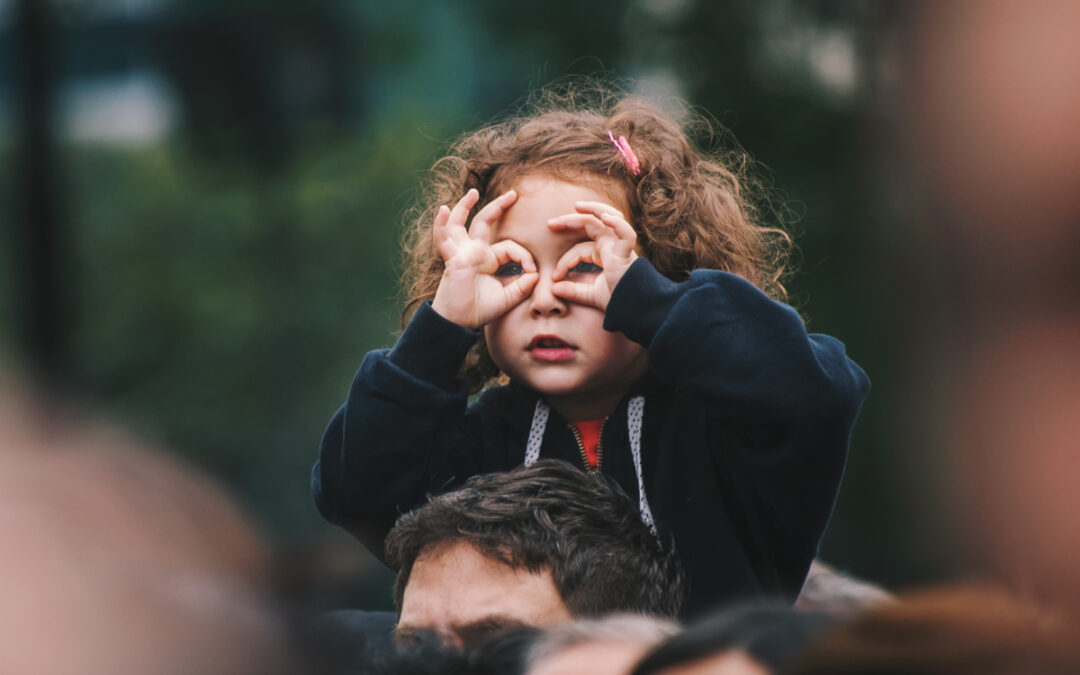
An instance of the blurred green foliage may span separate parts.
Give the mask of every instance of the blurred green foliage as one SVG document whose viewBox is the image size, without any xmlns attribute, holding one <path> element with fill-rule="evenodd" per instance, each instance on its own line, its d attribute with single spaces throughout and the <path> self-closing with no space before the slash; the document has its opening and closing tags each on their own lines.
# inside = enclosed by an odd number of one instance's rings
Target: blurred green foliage
<svg viewBox="0 0 1080 675">
<path fill-rule="evenodd" d="M 305 484 L 322 426 L 343 398 L 348 380 L 364 350 L 389 343 L 398 325 L 393 266 L 398 254 L 399 214 L 418 173 L 430 162 L 436 143 L 416 133 L 417 121 L 404 115 L 391 124 L 304 151 L 285 172 L 271 176 L 207 166 L 173 144 L 147 148 L 79 147 L 71 152 L 67 176 L 78 205 L 72 215 L 78 261 L 76 358 L 78 382 L 140 429 L 183 451 L 240 490 L 275 530 L 300 533 L 316 521 Z"/>
</svg>

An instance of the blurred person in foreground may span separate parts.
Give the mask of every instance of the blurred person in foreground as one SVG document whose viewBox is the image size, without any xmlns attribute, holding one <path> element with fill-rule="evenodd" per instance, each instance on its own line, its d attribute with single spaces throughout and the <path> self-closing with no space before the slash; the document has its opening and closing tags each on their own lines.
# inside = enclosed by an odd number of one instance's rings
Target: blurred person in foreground
<svg viewBox="0 0 1080 675">
<path fill-rule="evenodd" d="M 784 603 L 773 601 L 755 601 L 734 605 L 719 611 L 688 627 L 682 632 L 662 643 L 645 656 L 630 672 L 634 675 L 769 675 L 780 672 L 809 644 L 840 619 L 821 613 L 797 610 Z"/>
<path fill-rule="evenodd" d="M 255 532 L 225 494 L 208 479 L 144 445 L 120 430 L 80 418 L 50 402 L 49 406 L 0 382 L 0 618 L 0 673 L 107 675 L 182 674 L 219 675 L 290 673 L 282 623 L 261 591 L 265 572 L 265 553 Z"/>
<path fill-rule="evenodd" d="M 593 675 L 626 675 L 641 658 L 654 646 L 678 633 L 681 627 L 672 620 L 629 614 L 620 614 L 598 619 L 583 619 L 546 630 L 539 636 L 528 655 L 528 675 L 573 675 L 577 673 L 589 673 Z"/>
<path fill-rule="evenodd" d="M 664 549 L 639 517 L 638 509 L 615 482 L 601 474 L 588 474 L 561 460 L 539 460 L 535 464 L 503 473 L 474 476 L 459 489 L 434 497 L 426 504 L 401 517 L 386 540 L 386 557 L 398 573 L 395 590 L 399 616 L 396 634 L 400 643 L 419 630 L 434 630 L 456 645 L 478 642 L 510 627 L 548 626 L 578 618 L 625 612 L 675 618 L 683 600 L 682 573 L 669 543 Z"/>
<path fill-rule="evenodd" d="M 948 475 L 947 496 L 963 514 L 955 530 L 974 544 L 970 563 L 1006 583 L 1080 613 L 1080 527 L 1080 493 L 1074 480 L 1080 470 L 1080 215 L 1080 3 L 1069 0 L 959 0 L 904 4 L 898 34 L 897 146 L 916 149 L 907 159 L 933 216 L 930 240 L 920 243 L 919 257 L 936 262 L 924 275 L 934 290 L 919 297 L 920 311 L 941 321 L 922 332 L 935 340 L 923 347 L 938 360 L 922 365 L 923 381 L 913 383 L 927 405 L 926 418 L 938 422 L 930 442 L 934 449 L 932 469 Z"/>
<path fill-rule="evenodd" d="M 1080 672 L 1080 630 L 1065 617 L 998 589 L 967 587 L 957 587 L 917 592 L 867 612 L 828 631 L 806 648 L 785 675 L 1074 675 Z"/>
</svg>

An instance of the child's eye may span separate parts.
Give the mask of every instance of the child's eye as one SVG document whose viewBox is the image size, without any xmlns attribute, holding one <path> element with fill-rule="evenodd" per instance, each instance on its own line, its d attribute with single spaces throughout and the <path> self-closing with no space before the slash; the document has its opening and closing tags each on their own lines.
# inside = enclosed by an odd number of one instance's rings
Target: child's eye
<svg viewBox="0 0 1080 675">
<path fill-rule="evenodd" d="M 589 261 L 582 260 L 577 263 L 567 271 L 572 273 L 585 274 L 589 274 L 601 272 L 603 268 Z"/>
<path fill-rule="evenodd" d="M 510 261 L 503 264 L 495 271 L 494 276 L 499 277 L 509 277 L 523 274 L 523 268 L 521 264 L 515 261 Z"/>
</svg>

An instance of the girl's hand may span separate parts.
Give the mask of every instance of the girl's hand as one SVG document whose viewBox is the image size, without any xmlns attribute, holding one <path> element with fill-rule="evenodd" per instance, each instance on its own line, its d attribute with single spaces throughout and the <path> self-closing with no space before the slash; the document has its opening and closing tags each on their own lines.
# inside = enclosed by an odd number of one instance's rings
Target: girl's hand
<svg viewBox="0 0 1080 675">
<path fill-rule="evenodd" d="M 576 212 L 551 219 L 547 226 L 554 231 L 581 230 L 592 240 L 574 246 L 559 260 L 553 274 L 552 292 L 566 300 L 606 310 L 612 292 L 624 273 L 639 256 L 635 251 L 636 233 L 620 211 L 609 205 L 600 202 L 585 201 L 575 204 Z"/>
<path fill-rule="evenodd" d="M 516 191 L 511 190 L 489 203 L 474 216 L 469 230 L 465 228 L 469 213 L 479 199 L 478 190 L 472 189 L 451 209 L 445 205 L 441 206 L 434 220 L 433 236 L 436 247 L 445 262 L 444 272 L 431 307 L 444 318 L 471 329 L 478 329 L 507 312 L 529 295 L 539 278 L 534 261 L 528 251 L 515 242 L 508 240 L 489 244 L 491 226 L 517 199 Z"/>
</svg>

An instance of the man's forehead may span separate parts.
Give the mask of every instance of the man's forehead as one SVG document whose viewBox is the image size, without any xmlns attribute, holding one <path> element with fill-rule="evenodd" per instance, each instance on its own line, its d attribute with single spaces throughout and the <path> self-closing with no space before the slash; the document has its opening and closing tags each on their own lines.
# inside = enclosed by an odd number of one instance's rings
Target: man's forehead
<svg viewBox="0 0 1080 675">
<path fill-rule="evenodd" d="M 569 618 L 569 613 L 554 583 L 550 571 L 532 572 L 526 569 L 517 569 L 484 555 L 466 542 L 452 542 L 423 552 L 414 564 L 403 595 L 400 622 L 401 629 L 431 629 L 446 632 L 495 622 L 508 625 L 545 625 Z"/>
</svg>

